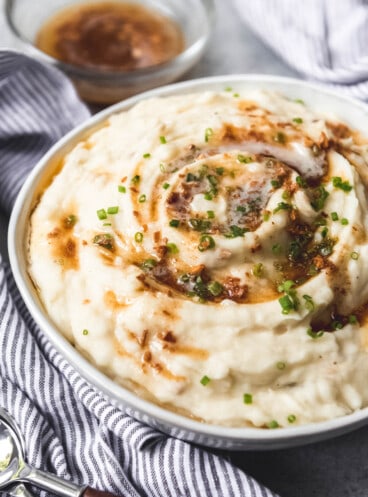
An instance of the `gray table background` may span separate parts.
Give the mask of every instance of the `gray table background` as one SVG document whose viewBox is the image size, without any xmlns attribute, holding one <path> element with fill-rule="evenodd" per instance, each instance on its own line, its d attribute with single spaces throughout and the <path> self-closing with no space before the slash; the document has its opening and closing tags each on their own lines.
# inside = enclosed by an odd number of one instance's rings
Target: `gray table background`
<svg viewBox="0 0 368 497">
<path fill-rule="evenodd" d="M 226 453 L 228 457 L 237 465 L 274 491 L 279 493 L 281 497 L 368 497 L 368 426 L 352 433 L 332 440 L 298 448 L 264 452 L 248 452 Z M 217 0 L 218 19 L 213 36 L 206 54 L 199 64 L 182 79 L 189 79 L 213 75 L 243 73 L 264 73 L 291 76 L 298 76 L 295 72 L 279 59 L 275 54 L 253 35 L 247 27 L 242 24 L 232 6 L 231 1 Z M 0 0 L 0 47 L 17 47 L 5 23 L 3 12 L 3 0 Z M 0 213 L 0 250 L 6 258 L 6 220 Z"/>
</svg>

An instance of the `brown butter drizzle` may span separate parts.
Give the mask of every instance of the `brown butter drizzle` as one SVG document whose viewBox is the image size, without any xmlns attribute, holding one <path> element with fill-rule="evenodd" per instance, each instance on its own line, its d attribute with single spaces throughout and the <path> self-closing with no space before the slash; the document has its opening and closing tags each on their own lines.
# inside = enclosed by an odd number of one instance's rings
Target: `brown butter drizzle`
<svg viewBox="0 0 368 497">
<path fill-rule="evenodd" d="M 50 232 L 47 235 L 48 242 L 50 246 L 52 255 L 55 259 L 56 262 L 62 266 L 64 270 L 71 270 L 69 269 L 77 270 L 79 267 L 78 243 L 72 232 L 74 226 L 67 226 L 66 220 L 68 216 L 64 216 L 59 222 L 57 226 Z"/>
</svg>

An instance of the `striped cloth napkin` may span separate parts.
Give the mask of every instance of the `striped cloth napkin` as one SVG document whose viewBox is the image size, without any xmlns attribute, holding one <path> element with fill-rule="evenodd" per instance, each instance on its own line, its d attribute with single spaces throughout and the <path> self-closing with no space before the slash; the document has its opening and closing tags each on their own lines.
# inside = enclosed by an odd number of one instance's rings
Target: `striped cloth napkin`
<svg viewBox="0 0 368 497">
<path fill-rule="evenodd" d="M 25 438 L 29 462 L 37 467 L 56 473 L 60 476 L 130 497 L 275 497 L 275 494 L 263 487 L 223 458 L 179 440 L 167 436 L 133 419 L 109 403 L 107 399 L 91 387 L 55 349 L 31 318 L 17 290 L 7 264 L 3 261 L 0 267 L 0 404 L 15 418 Z M 89 117 L 89 111 L 78 99 L 71 84 L 60 72 L 14 52 L 0 50 L 0 206 L 7 215 L 10 211 L 17 193 L 30 170 L 52 144 L 74 126 Z"/>
<path fill-rule="evenodd" d="M 368 2 L 360 0 L 308 0 L 303 2 L 299 0 L 233 0 L 242 19 L 259 37 L 290 65 L 308 79 L 322 82 L 351 96 L 365 100 L 368 100 Z"/>
</svg>

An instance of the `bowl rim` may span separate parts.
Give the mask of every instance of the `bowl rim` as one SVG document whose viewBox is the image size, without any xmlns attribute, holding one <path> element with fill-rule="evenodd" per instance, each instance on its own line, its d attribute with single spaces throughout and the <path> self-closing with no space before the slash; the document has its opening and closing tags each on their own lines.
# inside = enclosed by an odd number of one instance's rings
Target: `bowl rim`
<svg viewBox="0 0 368 497">
<path fill-rule="evenodd" d="M 193 43 L 187 46 L 181 53 L 165 62 L 142 68 L 131 70 L 122 70 L 114 71 L 95 68 L 87 68 L 64 62 L 49 55 L 30 42 L 21 32 L 15 24 L 12 15 L 12 10 L 15 0 L 4 0 L 4 11 L 7 24 L 12 33 L 18 40 L 24 49 L 40 60 L 60 69 L 65 72 L 81 78 L 92 78 L 96 80 L 106 80 L 115 81 L 119 83 L 126 78 L 127 82 L 140 78 L 147 78 L 158 73 L 166 73 L 181 67 L 186 67 L 190 60 L 195 60 L 196 56 L 202 54 L 212 35 L 215 18 L 215 0 L 198 0 L 203 7 L 208 23 L 208 29 Z"/>
<path fill-rule="evenodd" d="M 285 91 L 291 88 L 301 93 L 306 89 L 337 99 L 368 115 L 368 105 L 323 86 L 294 78 L 257 74 L 246 75 L 238 74 L 206 77 L 168 85 L 141 93 L 111 106 L 91 117 L 70 131 L 50 148 L 48 152 L 39 160 L 30 173 L 18 194 L 11 214 L 8 231 L 8 247 L 10 263 L 14 278 L 23 299 L 30 313 L 52 344 L 67 362 L 86 380 L 94 387 L 106 394 L 111 402 L 134 408 L 157 421 L 180 430 L 223 440 L 255 443 L 260 441 L 262 449 L 274 447 L 277 443 L 294 440 L 293 445 L 301 445 L 312 441 L 331 437 L 335 434 L 348 432 L 368 422 L 368 406 L 343 416 L 324 421 L 282 428 L 278 430 L 269 430 L 253 427 L 231 427 L 201 422 L 171 411 L 144 399 L 115 382 L 90 363 L 62 334 L 42 310 L 41 303 L 37 302 L 31 289 L 30 279 L 24 276 L 26 272 L 22 268 L 23 256 L 17 252 L 21 242 L 24 238 L 22 216 L 27 218 L 33 190 L 54 155 L 65 147 L 74 144 L 79 135 L 83 135 L 112 114 L 127 110 L 137 103 L 148 98 L 175 95 L 189 90 L 198 91 L 197 87 L 211 91 L 211 85 L 234 85 L 245 82 L 285 85 Z"/>
</svg>

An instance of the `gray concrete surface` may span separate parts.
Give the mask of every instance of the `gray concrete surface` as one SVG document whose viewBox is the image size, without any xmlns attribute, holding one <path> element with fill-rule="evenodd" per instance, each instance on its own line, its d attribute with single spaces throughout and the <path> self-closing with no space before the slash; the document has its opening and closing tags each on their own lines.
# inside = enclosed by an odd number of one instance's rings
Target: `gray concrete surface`
<svg viewBox="0 0 368 497">
<path fill-rule="evenodd" d="M 368 428 L 363 428 L 352 433 L 332 440 L 294 449 L 260 452 L 226 453 L 227 457 L 240 467 L 283 497 L 368 497 Z M 263 73 L 296 76 L 295 72 L 284 64 L 274 53 L 253 35 L 240 21 L 229 0 L 217 0 L 218 18 L 214 34 L 207 52 L 201 62 L 186 75 L 185 79 L 214 75 L 237 73 Z M 3 0 L 0 0 L 0 47 L 14 47 L 15 43 L 6 27 L 3 14 Z M 6 234 L 6 219 L 3 215 L 0 219 L 0 250 L 5 254 Z"/>
</svg>

